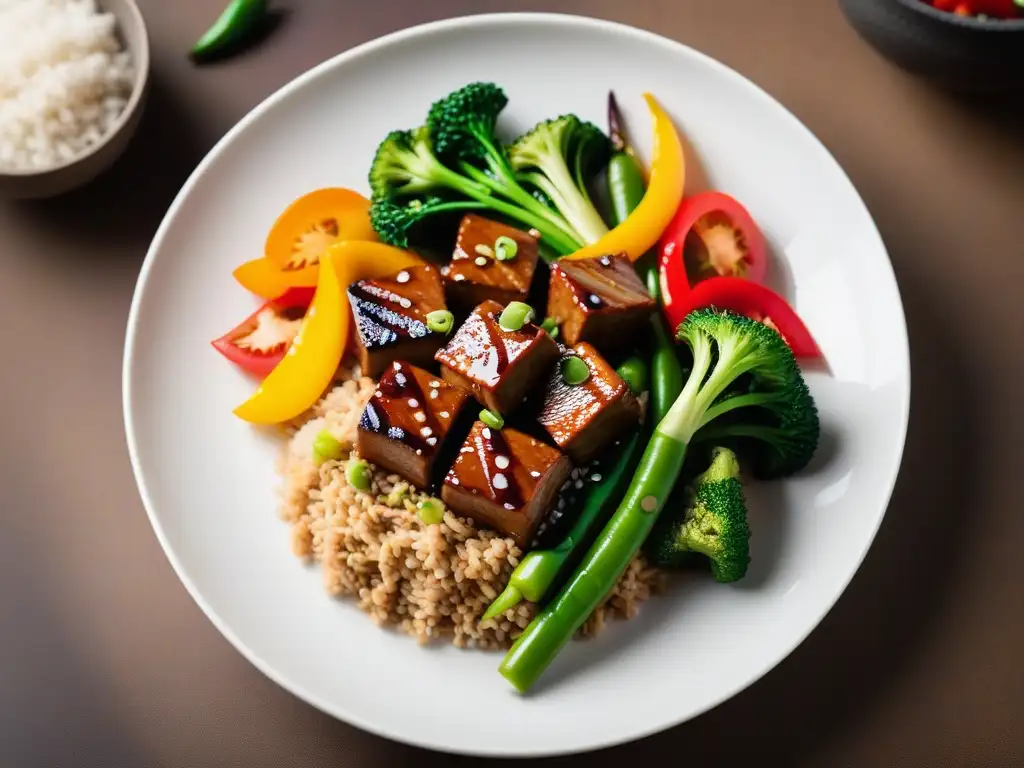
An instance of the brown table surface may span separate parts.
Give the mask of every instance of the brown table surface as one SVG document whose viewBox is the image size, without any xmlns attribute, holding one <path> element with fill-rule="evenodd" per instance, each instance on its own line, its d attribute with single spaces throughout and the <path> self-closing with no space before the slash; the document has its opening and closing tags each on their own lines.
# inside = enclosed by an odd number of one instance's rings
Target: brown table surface
<svg viewBox="0 0 1024 768">
<path fill-rule="evenodd" d="M 0 325 L 4 337 L 0 397 L 0 499 L 0 767 L 41 766 L 426 766 L 470 763 L 387 742 L 329 718 L 272 684 L 235 651 L 192 602 L 160 550 L 136 493 L 123 438 L 120 377 L 125 322 L 139 266 L 166 207 L 198 160 L 247 110 L 300 72 L 340 51 L 400 27 L 468 12 L 527 9 L 581 13 L 628 22 L 681 40 L 729 64 L 767 89 L 809 126 L 837 156 L 866 200 L 888 245 L 906 305 L 912 350 L 913 406 L 905 460 L 894 498 L 878 539 L 847 593 L 807 642 L 760 683 L 698 720 L 642 742 L 590 756 L 556 760 L 566 765 L 654 762 L 666 751 L 693 765 L 750 765 L 769 756 L 792 766 L 1012 766 L 1024 764 L 1023 577 L 1024 518 L 1018 492 L 1024 459 L 1021 332 L 1024 267 L 1024 110 L 950 98 L 896 70 L 865 46 L 826 0 L 572 0 L 520 3 L 474 0 L 368 3 L 351 0 L 292 0 L 288 22 L 263 46 L 241 58 L 197 71 L 182 54 L 221 7 L 212 0 L 143 1 L 152 39 L 155 67 L 152 100 L 139 135 L 122 162 L 89 189 L 44 203 L 0 205 Z"/>
</svg>

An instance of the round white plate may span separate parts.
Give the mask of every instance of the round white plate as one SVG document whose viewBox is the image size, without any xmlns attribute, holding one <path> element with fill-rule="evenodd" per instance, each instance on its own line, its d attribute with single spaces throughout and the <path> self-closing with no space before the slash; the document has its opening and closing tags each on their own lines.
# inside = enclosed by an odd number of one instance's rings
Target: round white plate
<svg viewBox="0 0 1024 768">
<path fill-rule="evenodd" d="M 471 17 L 409 29 L 349 51 L 305 74 L 266 100 L 222 139 L 184 186 L 156 235 L 142 270 L 128 325 L 123 381 L 127 437 L 136 478 L 155 531 L 180 578 L 215 625 L 260 670 L 304 700 L 350 723 L 393 739 L 453 752 L 495 755 L 540 755 L 593 749 L 644 736 L 698 715 L 753 683 L 792 651 L 832 607 L 863 559 L 883 516 L 900 465 L 909 408 L 908 348 L 900 298 L 885 248 L 856 190 L 824 147 L 785 109 L 737 73 L 687 47 L 639 30 L 581 18 L 526 14 Z M 424 650 L 409 638 L 378 629 L 354 605 L 327 597 L 317 569 L 304 567 L 290 552 L 288 530 L 275 514 L 275 446 L 231 414 L 254 386 L 211 348 L 208 342 L 247 315 L 256 303 L 232 280 L 231 269 L 260 252 L 269 226 L 290 200 L 321 186 L 352 186 L 367 192 L 365 178 L 375 147 L 389 130 L 419 125 L 433 99 L 472 80 L 495 80 L 511 97 L 500 127 L 511 134 L 546 118 L 570 111 L 603 125 L 608 88 L 616 91 L 643 156 L 650 150 L 649 123 L 640 95 L 649 89 L 665 104 L 691 143 L 689 163 L 702 165 L 711 185 L 738 196 L 762 224 L 782 266 L 787 292 L 824 349 L 832 370 L 807 377 L 820 408 L 825 436 L 814 467 L 799 478 L 751 488 L 753 566 L 747 579 L 732 587 L 691 576 L 678 579 L 669 595 L 646 602 L 637 620 L 617 623 L 596 641 L 571 644 L 529 698 L 516 695 L 496 671 L 501 655 L 442 648 Z"/>
</svg>

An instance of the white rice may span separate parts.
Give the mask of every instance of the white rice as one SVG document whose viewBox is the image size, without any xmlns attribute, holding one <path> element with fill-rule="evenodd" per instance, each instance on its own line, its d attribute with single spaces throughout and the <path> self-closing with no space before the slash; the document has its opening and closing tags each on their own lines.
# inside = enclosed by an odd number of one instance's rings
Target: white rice
<svg viewBox="0 0 1024 768">
<path fill-rule="evenodd" d="M 0 172 L 38 170 L 53 167 L 76 157 L 103 138 L 110 131 L 124 109 L 132 90 L 134 70 L 129 53 L 123 50 L 115 32 L 115 17 L 98 9 L 94 0 L 0 0 Z"/>
</svg>

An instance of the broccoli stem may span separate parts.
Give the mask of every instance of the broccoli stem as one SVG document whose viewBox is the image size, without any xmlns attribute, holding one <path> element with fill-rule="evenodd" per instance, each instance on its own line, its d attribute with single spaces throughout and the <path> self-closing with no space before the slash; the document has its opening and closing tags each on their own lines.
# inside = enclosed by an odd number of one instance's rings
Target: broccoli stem
<svg viewBox="0 0 1024 768">
<path fill-rule="evenodd" d="M 566 237 L 571 238 L 576 244 L 574 251 L 586 244 L 579 234 L 569 224 L 566 220 L 540 202 L 513 180 L 506 179 L 507 183 L 503 183 L 469 163 L 463 162 L 459 166 L 465 175 L 486 188 L 501 195 L 517 203 L 527 210 L 545 219 L 553 226 L 558 228 Z"/>
<path fill-rule="evenodd" d="M 575 180 L 558 148 L 552 147 L 549 158 L 541 158 L 537 168 L 543 173 L 538 176 L 546 176 L 549 183 L 544 191 L 551 197 L 549 190 L 552 186 L 557 191 L 559 200 L 558 209 L 573 228 L 579 233 L 586 245 L 596 242 L 608 232 L 608 227 L 587 197 L 583 195 L 577 187 Z M 532 176 L 530 182 L 535 183 Z"/>
<path fill-rule="evenodd" d="M 762 405 L 782 400 L 778 393 L 769 393 L 755 392 L 732 397 L 707 409 L 699 427 L 703 427 L 720 416 L 733 410 L 743 407 Z"/>
<path fill-rule="evenodd" d="M 687 444 L 664 432 L 659 427 L 654 432 L 626 494 L 616 513 L 603 530 L 570 580 L 551 603 L 539 614 L 512 646 L 499 668 L 502 675 L 522 693 L 528 690 L 592 613 L 607 596 L 644 542 L 676 483 L 686 457 Z"/>
</svg>

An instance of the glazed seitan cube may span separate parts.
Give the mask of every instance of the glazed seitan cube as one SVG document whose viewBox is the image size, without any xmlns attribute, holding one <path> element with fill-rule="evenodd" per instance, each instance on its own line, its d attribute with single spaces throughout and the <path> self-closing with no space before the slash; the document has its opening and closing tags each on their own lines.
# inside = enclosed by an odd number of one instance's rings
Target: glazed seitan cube
<svg viewBox="0 0 1024 768">
<path fill-rule="evenodd" d="M 558 346 L 544 330 L 532 323 L 527 323 L 517 330 L 505 330 L 498 322 L 503 306 L 493 301 L 485 301 L 478 306 L 435 357 L 442 367 L 442 377 L 453 384 L 470 390 L 479 401 L 492 411 L 504 415 L 510 414 L 523 400 L 530 389 L 545 378 L 559 355 Z"/>
<path fill-rule="evenodd" d="M 394 361 L 381 377 L 376 391 L 369 401 L 360 419 L 357 436 L 358 451 L 364 459 L 400 475 L 422 490 L 431 488 L 447 468 L 468 426 L 466 418 L 472 411 L 473 402 L 468 392 L 454 387 L 428 372 L 403 361 Z"/>
<path fill-rule="evenodd" d="M 561 259 L 551 267 L 547 316 L 555 319 L 560 323 L 561 338 L 567 346 L 574 346 L 582 341 L 588 341 L 605 352 L 627 348 L 645 334 L 647 321 L 656 304 L 646 289 L 628 257 L 607 255 L 584 259 Z"/>
<path fill-rule="evenodd" d="M 451 262 L 442 269 L 447 295 L 453 307 L 467 313 L 481 302 L 491 299 L 505 305 L 514 300 L 527 301 L 537 264 L 539 252 L 537 238 L 528 233 L 475 214 L 466 214 L 460 225 Z M 517 244 L 514 258 L 504 261 L 496 259 L 496 243 L 499 237 L 508 237 Z"/>
<path fill-rule="evenodd" d="M 404 360 L 416 365 L 429 366 L 437 349 L 444 343 L 444 334 L 432 331 L 426 326 L 426 317 L 430 312 L 447 308 L 440 276 L 434 267 L 426 265 L 402 270 L 390 278 L 357 281 L 348 288 L 348 296 L 355 323 L 356 351 L 364 376 L 378 378 L 394 360 Z"/>
<path fill-rule="evenodd" d="M 442 499 L 447 506 L 457 513 L 472 518 L 481 526 L 497 530 L 512 537 L 523 547 L 529 546 L 539 525 L 552 508 L 560 488 L 569 476 L 570 464 L 569 459 L 555 449 L 527 435 L 509 428 L 496 430 L 477 420 L 445 479 L 442 489 Z"/>
<path fill-rule="evenodd" d="M 586 464 L 617 439 L 637 428 L 641 417 L 640 406 L 625 382 L 592 345 L 581 343 L 570 349 L 564 349 L 562 358 L 549 377 L 543 402 L 538 419 L 559 448 L 570 456 L 577 467 Z M 561 372 L 562 362 L 571 357 L 578 358 L 586 364 L 590 375 L 583 383 L 573 385 L 566 382 Z"/>
</svg>

